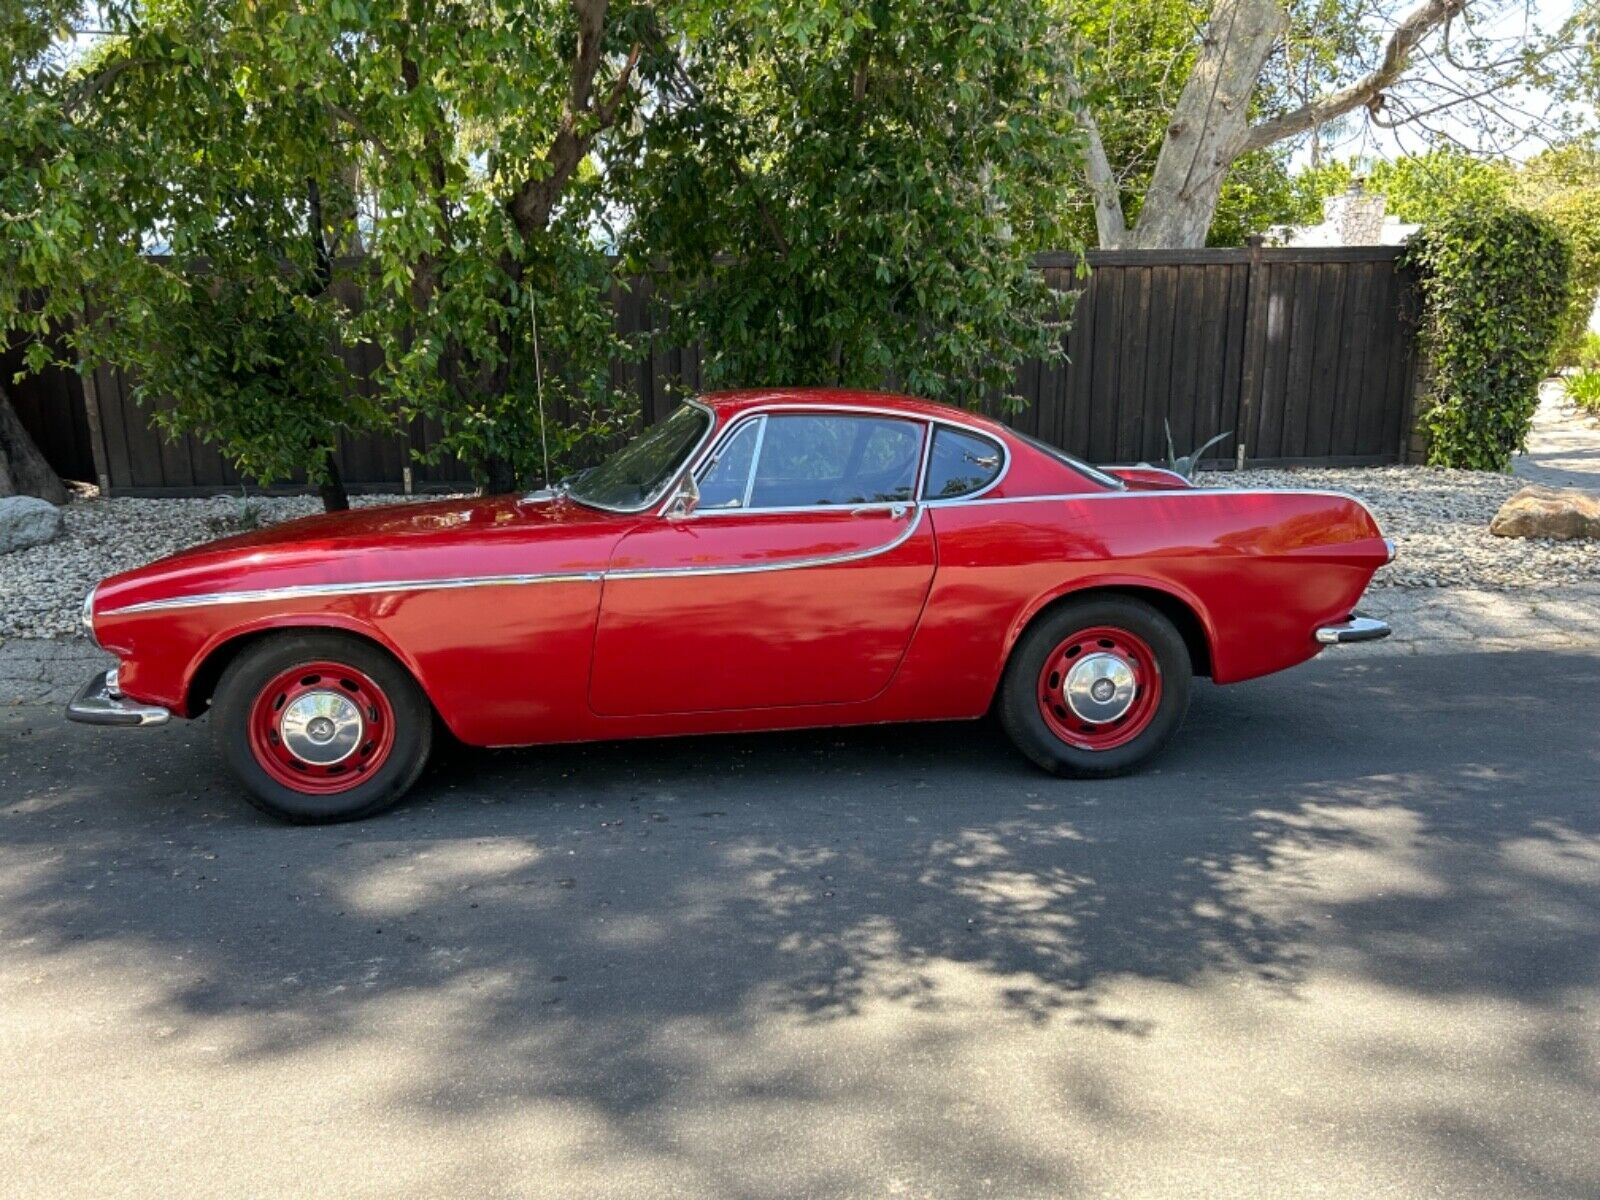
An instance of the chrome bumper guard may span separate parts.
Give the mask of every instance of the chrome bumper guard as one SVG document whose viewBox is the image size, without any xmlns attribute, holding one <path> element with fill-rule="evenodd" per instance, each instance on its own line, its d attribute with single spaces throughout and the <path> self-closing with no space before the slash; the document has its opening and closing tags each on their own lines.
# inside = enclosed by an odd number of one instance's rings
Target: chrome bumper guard
<svg viewBox="0 0 1600 1200">
<path fill-rule="evenodd" d="M 1392 630 L 1386 622 L 1357 614 L 1345 621 L 1317 629 L 1315 635 L 1317 642 L 1326 645 L 1350 644 L 1380 640 L 1389 636 Z"/>
<path fill-rule="evenodd" d="M 66 714 L 69 720 L 93 725 L 110 726 L 153 726 L 166 724 L 172 715 L 167 708 L 144 704 L 124 698 L 116 688 L 116 670 L 112 669 L 95 675 L 87 681 L 68 705 Z"/>
</svg>

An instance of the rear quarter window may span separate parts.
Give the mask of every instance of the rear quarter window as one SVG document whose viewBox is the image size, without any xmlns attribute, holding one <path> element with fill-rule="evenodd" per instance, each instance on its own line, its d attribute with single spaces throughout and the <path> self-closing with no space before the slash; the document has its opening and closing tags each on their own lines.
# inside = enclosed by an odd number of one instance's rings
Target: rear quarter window
<svg viewBox="0 0 1600 1200">
<path fill-rule="evenodd" d="M 922 497 L 928 500 L 961 498 L 983 490 L 997 478 L 1005 462 L 1004 449 L 999 443 L 984 436 L 937 425 L 934 435 Z"/>
</svg>

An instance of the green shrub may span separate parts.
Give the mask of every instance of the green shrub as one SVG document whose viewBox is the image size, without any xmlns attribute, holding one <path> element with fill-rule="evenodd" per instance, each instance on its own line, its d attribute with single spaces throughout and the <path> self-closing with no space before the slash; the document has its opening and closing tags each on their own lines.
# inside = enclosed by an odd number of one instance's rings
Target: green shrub
<svg viewBox="0 0 1600 1200">
<path fill-rule="evenodd" d="M 1566 396 L 1579 408 L 1594 415 L 1600 415 L 1600 370 L 1586 369 L 1568 377 L 1565 381 Z"/>
<path fill-rule="evenodd" d="M 1553 222 L 1503 203 L 1467 206 L 1424 228 L 1412 241 L 1407 258 L 1420 269 L 1424 308 L 1424 339 L 1432 371 L 1430 395 L 1424 419 L 1431 438 L 1429 461 L 1434 465 L 1505 471 L 1512 453 L 1524 444 L 1538 401 L 1538 386 L 1551 364 L 1567 300 L 1571 255 L 1567 242 Z"/>
<path fill-rule="evenodd" d="M 1573 364 L 1585 371 L 1593 371 L 1600 370 L 1600 332 L 1585 331 L 1579 340 Z"/>
</svg>

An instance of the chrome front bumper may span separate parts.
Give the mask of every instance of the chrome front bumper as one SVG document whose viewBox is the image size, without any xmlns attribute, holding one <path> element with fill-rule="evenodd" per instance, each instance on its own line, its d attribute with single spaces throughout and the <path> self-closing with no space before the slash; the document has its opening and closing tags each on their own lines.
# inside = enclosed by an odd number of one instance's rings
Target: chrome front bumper
<svg viewBox="0 0 1600 1200">
<path fill-rule="evenodd" d="M 1318 628 L 1315 634 L 1316 641 L 1325 645 L 1348 644 L 1380 640 L 1389 636 L 1392 630 L 1387 623 L 1374 618 L 1355 614 L 1346 621 Z"/>
<path fill-rule="evenodd" d="M 167 708 L 143 704 L 123 697 L 117 689 L 115 668 L 90 677 L 67 707 L 67 716 L 70 720 L 87 724 L 107 726 L 154 726 L 164 724 L 170 720 L 171 714 Z"/>
</svg>

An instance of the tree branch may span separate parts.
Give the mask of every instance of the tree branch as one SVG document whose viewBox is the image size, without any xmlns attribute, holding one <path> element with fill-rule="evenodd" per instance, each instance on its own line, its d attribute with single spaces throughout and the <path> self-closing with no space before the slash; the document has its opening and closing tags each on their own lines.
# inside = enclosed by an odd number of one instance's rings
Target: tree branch
<svg viewBox="0 0 1600 1200">
<path fill-rule="evenodd" d="M 1365 76 L 1344 88 L 1319 98 L 1283 115 L 1257 124 L 1249 129 L 1241 154 L 1256 151 L 1330 122 L 1361 106 L 1377 103 L 1382 92 L 1401 75 L 1418 43 L 1435 30 L 1445 25 L 1463 10 L 1466 0 L 1424 0 L 1400 21 L 1386 44 L 1378 66 Z"/>
<path fill-rule="evenodd" d="M 546 228 L 555 206 L 597 134 L 613 123 L 627 93 L 642 47 L 635 43 L 606 100 L 597 107 L 592 104 L 594 80 L 601 62 L 608 0 L 573 0 L 579 28 L 578 46 L 572 62 L 567 106 L 555 137 L 543 159 L 547 169 L 541 177 L 525 179 L 510 202 L 511 217 L 525 238 Z"/>
<path fill-rule="evenodd" d="M 1118 181 L 1107 156 L 1097 122 L 1087 106 L 1079 104 L 1075 118 L 1085 137 L 1085 155 L 1082 170 L 1093 200 L 1098 243 L 1101 249 L 1113 249 L 1122 245 L 1127 235 L 1126 217 L 1121 203 Z"/>
</svg>

